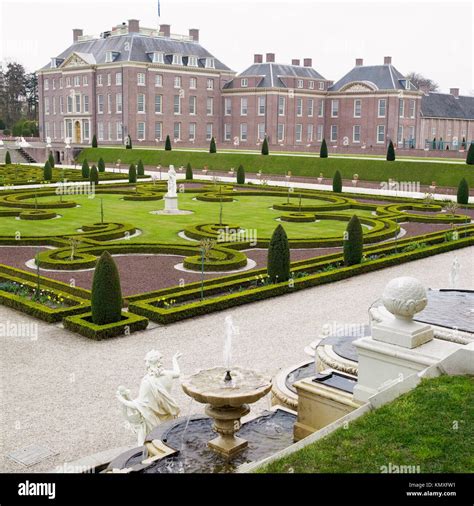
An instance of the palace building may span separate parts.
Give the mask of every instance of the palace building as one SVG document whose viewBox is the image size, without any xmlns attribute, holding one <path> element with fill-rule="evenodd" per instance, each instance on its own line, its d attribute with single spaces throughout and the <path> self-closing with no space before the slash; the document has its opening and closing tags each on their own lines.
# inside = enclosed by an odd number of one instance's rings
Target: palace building
<svg viewBox="0 0 474 506">
<path fill-rule="evenodd" d="M 324 138 L 332 149 L 353 151 L 385 148 L 390 139 L 400 149 L 459 149 L 474 138 L 474 97 L 459 96 L 459 90 L 454 88 L 450 94 L 428 93 L 418 89 L 394 67 L 389 56 L 379 65 L 364 65 L 362 59 L 357 59 L 354 68 L 336 82 L 326 79 L 315 69 L 311 58 L 292 60 L 291 65 L 276 63 L 275 53 L 255 54 L 253 64 L 238 75 L 199 44 L 199 29 L 190 29 L 188 35 L 172 35 L 170 25 L 161 24 L 159 30 L 140 27 L 139 20 L 130 20 L 96 37 L 84 35 L 82 30 L 73 30 L 73 43 L 38 72 L 40 123 L 40 134 L 43 140 L 62 143 L 68 137 L 74 145 L 90 145 L 95 134 L 101 145 L 122 145 L 129 134 L 134 144 L 162 146 L 168 134 L 175 146 L 208 148 L 212 136 L 221 147 L 258 149 L 265 136 L 273 149 L 303 151 L 316 149 Z"/>
</svg>

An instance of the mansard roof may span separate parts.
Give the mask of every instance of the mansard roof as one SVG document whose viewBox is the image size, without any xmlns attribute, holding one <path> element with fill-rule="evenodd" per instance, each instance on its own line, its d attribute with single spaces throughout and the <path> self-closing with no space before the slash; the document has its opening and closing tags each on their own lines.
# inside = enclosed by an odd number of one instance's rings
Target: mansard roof
<svg viewBox="0 0 474 506">
<path fill-rule="evenodd" d="M 460 96 L 457 98 L 450 94 L 430 92 L 429 94 L 423 96 L 421 102 L 421 114 L 425 117 L 433 117 L 474 120 L 474 97 L 468 96 Z"/>
</svg>

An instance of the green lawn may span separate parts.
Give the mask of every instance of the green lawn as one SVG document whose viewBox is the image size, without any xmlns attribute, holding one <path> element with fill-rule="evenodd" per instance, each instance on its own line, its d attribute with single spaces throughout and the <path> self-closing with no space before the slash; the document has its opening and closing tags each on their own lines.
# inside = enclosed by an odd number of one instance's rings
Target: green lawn
<svg viewBox="0 0 474 506">
<path fill-rule="evenodd" d="M 151 211 L 164 209 L 164 201 L 123 201 L 121 195 L 103 194 L 91 199 L 84 195 L 64 196 L 63 201 L 71 200 L 79 204 L 81 208 L 61 209 L 56 211 L 62 218 L 44 221 L 35 221 L 19 220 L 14 217 L 3 217 L 0 221 L 0 236 L 14 235 L 18 230 L 23 238 L 28 236 L 72 234 L 84 225 L 100 222 L 100 197 L 104 200 L 104 221 L 127 223 L 137 226 L 143 234 L 128 240 L 132 242 L 165 242 L 177 244 L 189 244 L 189 241 L 180 238 L 177 233 L 191 224 L 218 223 L 219 213 L 219 203 L 198 201 L 194 200 L 195 194 L 179 194 L 179 209 L 194 211 L 193 215 L 177 215 L 167 216 L 150 214 Z M 236 224 L 243 228 L 256 229 L 259 238 L 270 237 L 279 222 L 275 220 L 285 212 L 270 209 L 273 204 L 286 202 L 287 198 L 277 197 L 255 197 L 237 196 L 235 201 L 223 204 L 223 223 Z M 284 226 L 289 238 L 322 237 L 341 236 L 348 225 L 345 221 L 329 220 L 323 220 L 312 223 L 293 223 L 285 222 Z M 357 214 L 361 216 L 371 216 L 370 211 L 358 210 L 346 210 L 347 214 Z M 327 204 L 326 201 L 302 198 L 302 203 L 316 204 Z M 51 201 L 53 197 L 39 197 L 38 201 Z M 24 202 L 34 202 L 34 199 L 25 199 Z M 300 201 L 294 198 L 289 202 Z"/>
<path fill-rule="evenodd" d="M 342 428 L 325 438 L 289 456 L 270 464 L 258 472 L 271 473 L 380 473 L 383 466 L 393 465 L 404 466 L 418 466 L 421 473 L 474 472 L 474 377 L 460 377 L 442 376 L 438 378 L 423 381 L 417 388 L 375 411 L 365 415 L 350 424 L 347 429 Z"/>
<path fill-rule="evenodd" d="M 140 158 L 145 165 L 180 166 L 189 163 L 195 168 L 201 168 L 206 164 L 210 170 L 226 170 L 237 167 L 242 163 L 248 172 L 256 172 L 260 170 L 265 174 L 285 174 L 290 170 L 293 175 L 317 177 L 322 172 L 325 178 L 332 178 L 335 171 L 339 170 L 344 178 L 351 179 L 356 172 L 361 180 L 374 181 L 386 181 L 390 178 L 400 181 L 430 184 L 434 180 L 438 186 L 449 186 L 456 187 L 462 177 L 466 178 L 471 188 L 474 187 L 474 166 L 399 160 L 395 161 L 352 159 L 342 157 L 322 159 L 317 155 L 313 157 L 303 156 L 264 156 L 256 154 L 222 153 L 210 154 L 206 152 L 172 150 L 168 151 L 152 149 L 87 148 L 80 153 L 80 162 L 85 158 L 91 163 L 96 162 L 101 156 L 107 164 L 115 164 L 118 158 L 123 164 L 136 163 Z"/>
</svg>

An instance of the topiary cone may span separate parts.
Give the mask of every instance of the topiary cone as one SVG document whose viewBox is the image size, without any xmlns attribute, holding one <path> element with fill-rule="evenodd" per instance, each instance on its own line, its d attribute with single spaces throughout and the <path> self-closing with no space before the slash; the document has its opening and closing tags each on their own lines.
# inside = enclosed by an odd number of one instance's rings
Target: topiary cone
<svg viewBox="0 0 474 506">
<path fill-rule="evenodd" d="M 333 192 L 340 193 L 342 192 L 342 178 L 340 172 L 337 170 L 333 178 Z"/>
<path fill-rule="evenodd" d="M 349 266 L 361 263 L 363 251 L 363 230 L 359 219 L 357 215 L 353 215 L 348 224 L 346 230 L 345 238 L 343 243 L 344 265 Z"/>
<path fill-rule="evenodd" d="M 285 230 L 280 223 L 273 232 L 269 245 L 267 263 L 267 273 L 272 282 L 279 282 L 288 281 L 290 274 L 290 252 L 288 240 Z"/>
</svg>

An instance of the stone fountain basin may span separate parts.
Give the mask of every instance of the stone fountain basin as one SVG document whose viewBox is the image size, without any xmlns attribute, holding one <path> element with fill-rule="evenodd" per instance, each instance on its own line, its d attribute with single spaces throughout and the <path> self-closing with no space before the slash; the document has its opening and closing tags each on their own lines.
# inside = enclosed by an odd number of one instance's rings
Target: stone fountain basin
<svg viewBox="0 0 474 506">
<path fill-rule="evenodd" d="M 272 384 L 271 378 L 260 374 L 258 372 L 240 367 L 235 367 L 231 368 L 232 382 L 225 382 L 224 379 L 227 369 L 224 367 L 215 367 L 210 369 L 202 370 L 191 376 L 183 378 L 181 385 L 185 393 L 200 403 L 209 404 L 215 407 L 222 407 L 226 406 L 237 407 L 255 402 L 265 395 L 271 390 Z"/>
</svg>

